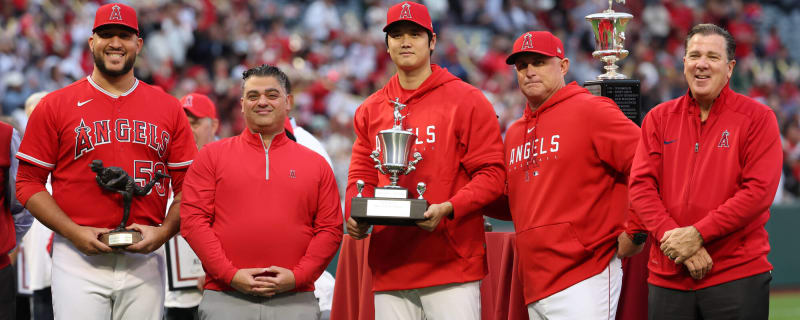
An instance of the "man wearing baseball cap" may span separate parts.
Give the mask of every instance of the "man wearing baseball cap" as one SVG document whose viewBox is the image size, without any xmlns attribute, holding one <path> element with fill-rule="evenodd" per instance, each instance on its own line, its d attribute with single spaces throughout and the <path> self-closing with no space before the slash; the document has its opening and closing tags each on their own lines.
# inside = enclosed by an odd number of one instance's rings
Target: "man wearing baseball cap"
<svg viewBox="0 0 800 320">
<path fill-rule="evenodd" d="M 219 122 L 215 106 L 211 99 L 205 95 L 197 93 L 190 93 L 179 100 L 188 118 L 198 149 L 200 149 L 207 144 L 216 140 L 215 135 L 219 126 Z"/>
<path fill-rule="evenodd" d="M 17 197 L 36 218 L 56 233 L 53 240 L 51 283 L 55 319 L 162 319 L 164 297 L 165 259 L 162 245 L 178 231 L 180 202 L 183 177 L 197 151 L 188 122 L 178 100 L 156 88 L 140 81 L 134 75 L 133 66 L 144 41 L 139 36 L 137 15 L 133 8 L 119 3 L 109 3 L 98 8 L 88 45 L 94 61 L 94 69 L 90 75 L 66 87 L 50 93 L 41 100 L 31 117 L 17 157 L 20 161 L 17 185 Z M 118 193 L 102 189 L 88 164 L 101 159 L 105 166 L 121 168 L 140 187 L 150 182 L 155 182 L 148 194 L 134 197 L 130 203 L 130 215 L 125 228 L 141 233 L 141 241 L 109 247 L 117 243 L 99 241 L 101 236 L 120 224 L 123 217 L 123 201 Z M 52 178 L 52 195 L 44 189 L 49 174 Z M 167 173 L 172 179 L 158 179 L 155 172 Z M 173 192 L 175 200 L 168 210 L 167 199 Z"/>
<path fill-rule="evenodd" d="M 369 154 L 376 149 L 376 136 L 379 131 L 394 127 L 393 101 L 407 105 L 401 111 L 403 126 L 418 135 L 412 152 L 421 152 L 423 159 L 411 173 L 400 178 L 399 185 L 412 191 L 420 180 L 428 185 L 424 196 L 430 204 L 425 214 L 427 220 L 418 223 L 418 227 L 374 226 L 370 237 L 369 264 L 372 272 L 376 319 L 480 319 L 480 281 L 487 273 L 485 257 L 482 207 L 497 198 L 502 192 L 504 173 L 502 162 L 502 145 L 498 122 L 492 106 L 478 89 L 460 80 L 445 69 L 431 63 L 431 54 L 436 44 L 436 37 L 427 8 L 420 3 L 402 2 L 389 8 L 385 27 L 387 50 L 398 71 L 384 87 L 368 97 L 356 111 L 354 125 L 357 137 L 352 152 L 346 199 L 346 216 L 350 216 L 350 199 L 357 195 L 356 180 L 363 180 L 366 184 L 362 196 L 373 197 L 375 187 L 389 185 L 389 176 L 379 175 Z M 370 226 L 348 217 L 346 225 L 350 236 L 356 239 L 364 239 Z"/>
<path fill-rule="evenodd" d="M 594 95 L 574 82 L 566 84 L 564 78 L 570 68 L 560 39 L 545 31 L 530 31 L 517 38 L 506 62 L 515 67 L 520 90 L 527 100 L 523 117 L 512 124 L 506 133 L 505 146 L 508 203 L 517 233 L 517 247 L 524 286 L 524 296 L 530 319 L 614 319 L 622 280 L 621 262 L 617 255 L 617 239 L 625 230 L 624 225 L 629 214 L 626 183 L 639 134 L 639 128 L 623 114 L 612 100 Z"/>
</svg>

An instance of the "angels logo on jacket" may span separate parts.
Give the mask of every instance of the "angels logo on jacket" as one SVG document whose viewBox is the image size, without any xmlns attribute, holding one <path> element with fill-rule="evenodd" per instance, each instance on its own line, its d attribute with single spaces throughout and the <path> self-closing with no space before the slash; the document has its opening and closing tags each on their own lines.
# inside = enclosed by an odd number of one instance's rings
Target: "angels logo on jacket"
<svg viewBox="0 0 800 320">
<path fill-rule="evenodd" d="M 113 128 L 110 119 L 98 120 L 87 124 L 82 118 L 78 126 L 74 128 L 75 137 L 74 159 L 78 159 L 88 152 L 94 150 L 96 146 L 110 143 L 112 138 L 119 142 L 127 142 L 145 145 L 157 152 L 160 157 L 164 158 L 170 139 L 170 134 L 166 130 L 160 129 L 157 125 L 143 121 L 119 118 L 114 121 Z"/>
<path fill-rule="evenodd" d="M 724 130 L 726 131 L 723 131 L 722 136 L 719 142 L 717 147 L 720 148 L 730 148 L 729 143 L 729 134 L 728 130 Z"/>
<path fill-rule="evenodd" d="M 539 137 L 532 140 L 526 137 L 525 143 L 514 147 L 510 148 L 508 153 L 509 157 L 508 162 L 509 171 L 519 169 L 519 167 L 525 168 L 524 163 L 532 157 L 537 163 L 553 159 L 554 160 L 558 159 L 558 153 L 560 146 L 560 135 L 556 134 L 549 137 Z M 539 175 L 538 173 L 533 176 Z"/>
<path fill-rule="evenodd" d="M 402 8 L 399 19 L 413 19 L 411 15 L 410 9 L 410 5 L 408 3 L 404 3 L 401 7 Z"/>
</svg>

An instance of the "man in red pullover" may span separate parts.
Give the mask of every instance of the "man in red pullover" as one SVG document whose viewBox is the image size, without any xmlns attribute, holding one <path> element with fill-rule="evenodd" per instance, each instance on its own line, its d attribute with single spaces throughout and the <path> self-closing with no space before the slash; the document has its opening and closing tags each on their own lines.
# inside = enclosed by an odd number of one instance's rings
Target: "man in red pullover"
<svg viewBox="0 0 800 320">
<path fill-rule="evenodd" d="M 398 184 L 410 190 L 420 181 L 427 183 L 426 198 L 431 204 L 425 214 L 426 219 L 416 227 L 374 226 L 371 236 L 368 261 L 372 272 L 376 319 L 480 319 L 480 281 L 487 273 L 484 245 L 483 219 L 480 209 L 500 195 L 505 177 L 502 162 L 502 145 L 498 121 L 491 105 L 479 90 L 460 80 L 439 66 L 429 63 L 436 41 L 428 11 L 424 5 L 412 2 L 401 2 L 390 8 L 387 14 L 387 24 L 384 28 L 389 55 L 397 68 L 397 74 L 381 89 L 372 95 L 357 109 L 354 120 L 356 137 L 350 165 L 346 201 L 348 218 L 350 213 L 350 199 L 358 194 L 355 186 L 357 179 L 367 182 L 362 196 L 372 197 L 375 187 L 389 184 L 389 177 L 378 174 L 369 155 L 376 147 L 375 143 L 378 132 L 392 127 L 394 122 L 392 103 L 396 99 L 407 106 L 402 111 L 402 125 L 418 136 L 413 152 L 420 152 L 424 160 L 408 175 L 401 176 Z M 369 226 L 347 218 L 348 233 L 355 239 L 364 239 Z"/>
<path fill-rule="evenodd" d="M 243 75 L 243 95 L 241 102 L 246 128 L 240 135 L 207 144 L 199 153 L 186 175 L 181 213 L 181 233 L 201 260 L 206 274 L 205 290 L 198 311 L 202 319 L 318 319 L 320 312 L 314 293 L 314 282 L 331 260 L 341 242 L 342 220 L 339 195 L 331 168 L 319 154 L 290 140 L 285 134 L 284 123 L 293 102 L 290 83 L 286 75 L 276 67 L 264 65 L 246 70 Z"/>
<path fill-rule="evenodd" d="M 778 186 L 782 158 L 781 143 L 775 115 L 770 108 L 731 90 L 728 85 L 734 66 L 735 42 L 728 32 L 716 25 L 702 24 L 694 27 L 687 36 L 684 63 L 684 74 L 690 90 L 685 95 L 657 106 L 648 113 L 643 122 L 642 135 L 633 164 L 630 182 L 630 199 L 635 210 L 652 236 L 660 241 L 651 247 L 649 265 L 649 319 L 766 319 L 768 315 L 770 271 L 773 266 L 766 260 L 769 249 L 768 236 L 764 227 L 769 217 L 769 208 Z M 708 255 L 713 264 L 694 271 L 683 261 L 699 255 Z"/>
<path fill-rule="evenodd" d="M 627 179 L 640 129 L 623 114 L 612 100 L 594 95 L 575 83 L 566 84 L 564 78 L 569 68 L 569 59 L 565 58 L 562 42 L 548 31 L 530 31 L 518 38 L 506 62 L 515 66 L 520 90 L 528 100 L 523 117 L 512 124 L 506 133 L 505 146 L 508 203 L 517 234 L 517 247 L 524 286 L 524 296 L 530 319 L 614 319 L 622 278 L 621 263 L 616 254 L 618 237 L 622 237 L 629 210 L 627 198 Z"/>
</svg>

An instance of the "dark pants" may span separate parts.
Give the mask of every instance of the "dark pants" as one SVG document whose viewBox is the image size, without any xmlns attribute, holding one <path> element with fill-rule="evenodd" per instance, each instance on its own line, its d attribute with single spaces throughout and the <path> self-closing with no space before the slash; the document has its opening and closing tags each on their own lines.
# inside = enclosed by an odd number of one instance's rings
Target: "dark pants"
<svg viewBox="0 0 800 320">
<path fill-rule="evenodd" d="M 197 311 L 198 311 L 198 307 L 192 307 L 190 308 L 166 308 L 165 316 L 165 320 L 198 320 L 199 318 Z"/>
<path fill-rule="evenodd" d="M 53 310 L 52 297 L 51 287 L 46 287 L 46 288 L 34 291 L 33 296 L 33 320 L 54 320 Z"/>
<path fill-rule="evenodd" d="M 741 279 L 694 291 L 682 291 L 649 285 L 649 291 L 648 316 L 650 320 L 695 319 L 711 320 L 732 319 L 751 320 L 768 319 L 769 303 L 769 284 L 772 278 L 770 271 Z"/>
<path fill-rule="evenodd" d="M 16 319 L 16 273 L 12 264 L 0 269 L 0 320 L 9 320 Z M 0 253 L 1 255 L 6 253 Z"/>
</svg>

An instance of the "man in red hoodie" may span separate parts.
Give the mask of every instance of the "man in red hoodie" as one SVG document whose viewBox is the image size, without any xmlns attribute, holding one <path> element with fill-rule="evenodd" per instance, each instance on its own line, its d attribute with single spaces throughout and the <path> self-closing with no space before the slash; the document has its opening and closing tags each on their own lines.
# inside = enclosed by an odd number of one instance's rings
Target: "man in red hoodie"
<svg viewBox="0 0 800 320">
<path fill-rule="evenodd" d="M 290 140 L 285 133 L 284 124 L 293 102 L 290 83 L 286 75 L 276 67 L 263 65 L 245 71 L 243 75 L 243 95 L 241 102 L 246 127 L 240 135 L 207 144 L 199 153 L 186 175 L 184 198 L 181 207 L 181 233 L 201 260 L 206 274 L 205 290 L 197 312 L 204 319 L 252 319 L 265 318 L 318 319 L 321 311 L 313 293 L 314 283 L 334 256 L 342 238 L 342 221 L 340 200 L 332 169 L 319 154 Z"/>
<path fill-rule="evenodd" d="M 770 270 L 773 266 L 766 260 L 769 249 L 768 235 L 764 227 L 769 217 L 769 208 L 778 186 L 782 157 L 781 143 L 775 115 L 770 108 L 731 90 L 728 85 L 734 66 L 735 42 L 728 32 L 716 25 L 702 24 L 694 27 L 687 36 L 684 63 L 684 74 L 690 90 L 683 96 L 658 105 L 647 114 L 642 126 L 642 137 L 635 156 L 630 181 L 630 201 L 645 226 L 658 242 L 651 246 L 649 264 L 649 319 L 764 319 L 768 318 Z M 698 255 L 710 255 L 714 269 L 692 270 L 684 261 Z"/>
<path fill-rule="evenodd" d="M 530 31 L 518 38 L 506 62 L 515 66 L 520 89 L 527 99 L 524 115 L 509 127 L 505 140 L 508 203 L 517 234 L 517 247 L 524 286 L 524 296 L 530 319 L 614 319 L 620 290 L 622 275 L 620 259 L 616 256 L 618 236 L 622 235 L 629 210 L 627 198 L 627 179 L 640 129 L 623 114 L 612 100 L 594 95 L 575 83 L 566 84 L 564 78 L 569 68 L 569 59 L 565 58 L 562 42 L 548 31 Z"/>
<path fill-rule="evenodd" d="M 389 55 L 397 68 L 397 74 L 381 89 L 367 98 L 355 113 L 354 124 L 357 137 L 353 149 L 348 180 L 346 215 L 350 216 L 350 199 L 357 194 L 355 184 L 358 179 L 367 182 L 362 196 L 373 197 L 375 187 L 389 184 L 389 177 L 378 174 L 369 155 L 376 147 L 376 136 L 379 131 L 391 128 L 394 123 L 392 100 L 408 105 L 402 111 L 402 125 L 418 136 L 413 152 L 421 152 L 423 159 L 409 175 L 401 176 L 398 184 L 410 190 L 420 181 L 427 183 L 426 199 L 431 203 L 425 214 L 426 220 L 417 227 L 374 226 L 371 236 L 368 261 L 372 272 L 376 319 L 480 319 L 480 295 L 479 282 L 487 272 L 484 245 L 483 219 L 480 209 L 500 195 L 505 177 L 502 162 L 502 145 L 498 121 L 491 105 L 479 90 L 460 80 L 439 66 L 430 63 L 430 56 L 436 44 L 436 38 L 427 9 L 424 5 L 412 2 L 402 2 L 388 9 L 385 31 Z M 348 232 L 355 240 L 364 238 L 369 227 L 348 217 L 347 224 Z"/>
</svg>

